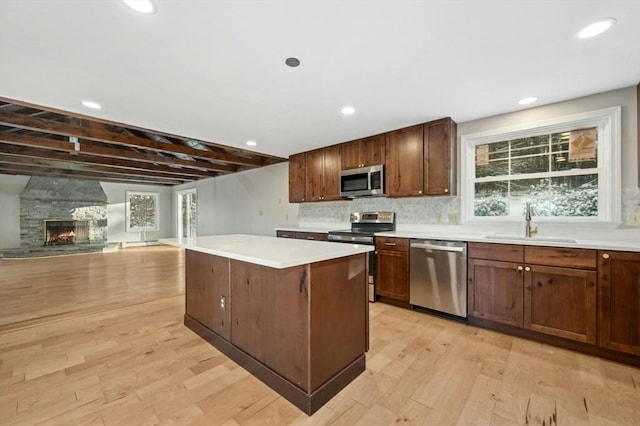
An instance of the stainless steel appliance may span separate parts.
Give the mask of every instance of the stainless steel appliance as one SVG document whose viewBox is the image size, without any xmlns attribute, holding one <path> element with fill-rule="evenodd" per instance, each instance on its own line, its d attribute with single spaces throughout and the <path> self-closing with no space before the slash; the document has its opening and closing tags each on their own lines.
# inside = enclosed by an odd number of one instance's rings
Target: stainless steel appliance
<svg viewBox="0 0 640 426">
<path fill-rule="evenodd" d="M 467 318 L 467 243 L 459 242 L 411 239 L 410 244 L 410 304 L 463 318 Z"/>
<path fill-rule="evenodd" d="M 351 229 L 345 230 L 330 231 L 328 234 L 328 240 L 334 242 L 371 245 L 375 246 L 375 232 L 395 231 L 395 214 L 392 212 L 354 212 L 350 216 Z M 375 252 L 373 251 L 368 253 L 367 261 L 368 267 L 369 301 L 375 301 L 375 285 L 376 281 L 375 274 Z"/>
<path fill-rule="evenodd" d="M 342 170 L 340 174 L 340 196 L 352 198 L 363 196 L 384 196 L 384 165 L 378 165 L 376 166 L 365 167 L 353 169 Z"/>
</svg>

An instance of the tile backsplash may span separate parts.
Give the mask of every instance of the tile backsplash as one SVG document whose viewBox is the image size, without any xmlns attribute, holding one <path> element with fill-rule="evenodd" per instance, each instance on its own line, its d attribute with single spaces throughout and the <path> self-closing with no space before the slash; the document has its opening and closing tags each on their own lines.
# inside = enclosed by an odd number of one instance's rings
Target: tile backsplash
<svg viewBox="0 0 640 426">
<path fill-rule="evenodd" d="M 307 223 L 348 223 L 350 212 L 359 211 L 392 211 L 396 213 L 396 221 L 400 223 L 421 224 L 458 224 L 459 219 L 460 203 L 459 197 L 453 196 L 441 197 L 390 198 L 380 197 L 358 198 L 351 201 L 341 201 L 314 203 L 303 203 L 299 205 L 299 221 Z"/>
<path fill-rule="evenodd" d="M 311 203 L 299 203 L 299 222 L 307 224 L 319 223 L 323 224 L 332 223 L 349 223 L 349 213 L 356 211 L 392 211 L 396 213 L 396 221 L 400 224 L 449 225 L 458 225 L 460 220 L 460 196 L 446 196 L 442 197 L 389 198 L 381 197 L 357 198 L 350 201 L 342 201 Z M 640 212 L 640 187 L 628 187 L 622 189 L 622 223 L 619 228 L 627 228 L 626 220 L 628 212 Z"/>
</svg>

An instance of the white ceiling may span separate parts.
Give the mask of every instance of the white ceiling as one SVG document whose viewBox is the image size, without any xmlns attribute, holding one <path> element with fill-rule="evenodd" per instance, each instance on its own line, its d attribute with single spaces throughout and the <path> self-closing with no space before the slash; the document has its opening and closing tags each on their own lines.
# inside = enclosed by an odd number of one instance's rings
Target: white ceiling
<svg viewBox="0 0 640 426">
<path fill-rule="evenodd" d="M 0 0 L 0 96 L 208 141 L 245 148 L 248 139 L 257 141 L 256 151 L 282 156 L 448 116 L 461 122 L 526 108 L 516 104 L 518 99 L 532 95 L 541 97 L 536 106 L 637 84 L 640 78 L 640 1 L 498 1 L 347 1 L 223 1 L 155 0 L 157 13 L 145 16 L 128 9 L 120 0 Z M 576 34 L 583 26 L 605 17 L 616 17 L 617 23 L 609 32 L 589 40 L 578 40 Z M 101 111 L 88 110 L 79 103 L 88 98 L 104 105 Z M 288 68 L 283 61 L 293 55 L 303 62 L 298 68 Z M 339 110 L 347 104 L 357 108 L 353 116 L 342 116 Z"/>
</svg>

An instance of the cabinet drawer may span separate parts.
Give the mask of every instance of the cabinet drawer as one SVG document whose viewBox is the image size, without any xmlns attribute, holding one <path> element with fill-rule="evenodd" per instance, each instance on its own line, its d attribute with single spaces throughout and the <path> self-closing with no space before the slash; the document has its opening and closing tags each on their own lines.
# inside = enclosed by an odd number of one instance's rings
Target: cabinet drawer
<svg viewBox="0 0 640 426">
<path fill-rule="evenodd" d="M 524 261 L 528 264 L 535 264 L 551 266 L 556 266 L 568 268 L 585 269 L 595 269 L 597 261 L 597 250 L 554 247 L 525 246 L 524 253 Z"/>
<path fill-rule="evenodd" d="M 296 238 L 295 234 L 297 234 L 293 231 L 277 230 L 276 232 L 276 236 L 280 238 Z"/>
<path fill-rule="evenodd" d="M 507 244 L 483 243 L 468 243 L 468 256 L 472 258 L 503 261 L 508 262 L 522 262 L 524 254 L 523 246 L 519 245 Z"/>
<path fill-rule="evenodd" d="M 298 239 L 314 240 L 321 241 L 327 241 L 327 234 L 323 233 L 305 232 L 296 232 L 295 234 L 295 238 Z"/>
<path fill-rule="evenodd" d="M 386 250 L 403 251 L 408 252 L 409 246 L 409 240 L 405 238 L 383 237 L 375 237 L 376 245 L 376 249 L 381 250 Z"/>
</svg>

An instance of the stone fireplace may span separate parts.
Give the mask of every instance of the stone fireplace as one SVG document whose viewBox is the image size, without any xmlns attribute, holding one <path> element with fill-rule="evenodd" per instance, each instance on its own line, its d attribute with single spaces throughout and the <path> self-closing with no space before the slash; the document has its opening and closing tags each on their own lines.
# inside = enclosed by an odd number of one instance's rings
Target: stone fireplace
<svg viewBox="0 0 640 426">
<path fill-rule="evenodd" d="M 44 227 L 45 231 L 44 238 L 44 246 L 78 244 L 89 243 L 90 228 L 91 222 L 90 220 L 44 220 Z"/>
<path fill-rule="evenodd" d="M 38 177 L 33 176 L 20 195 L 20 228 L 21 250 L 24 255 L 39 256 L 72 253 L 102 251 L 107 242 L 107 198 L 99 182 L 71 179 Z"/>
</svg>

